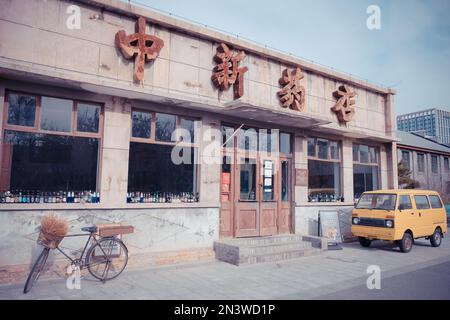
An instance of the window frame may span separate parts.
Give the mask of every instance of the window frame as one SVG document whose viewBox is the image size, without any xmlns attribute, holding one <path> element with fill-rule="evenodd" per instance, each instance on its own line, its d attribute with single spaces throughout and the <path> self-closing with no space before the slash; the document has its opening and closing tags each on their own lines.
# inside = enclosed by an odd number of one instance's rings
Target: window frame
<svg viewBox="0 0 450 320">
<path fill-rule="evenodd" d="M 136 107 L 132 107 L 130 114 L 130 138 L 129 142 L 150 144 L 166 146 L 173 146 L 188 147 L 193 149 L 194 155 L 197 155 L 198 159 L 194 159 L 195 173 L 194 180 L 195 178 L 195 187 L 194 194 L 197 193 L 200 195 L 200 203 L 201 201 L 200 188 L 201 184 L 200 177 L 200 171 L 201 169 L 199 161 L 200 156 L 200 140 L 198 136 L 194 136 L 194 137 L 193 142 L 182 142 L 178 141 L 168 142 L 156 140 L 156 113 L 172 115 L 176 117 L 175 130 L 181 129 L 181 119 L 194 121 L 194 135 L 196 134 L 195 122 L 199 122 L 201 129 L 202 118 L 198 117 L 186 116 L 178 114 L 152 110 Z M 133 137 L 132 127 L 133 125 L 132 111 L 151 113 L 150 134 L 150 138 L 143 138 Z M 139 205 L 157 204 L 159 203 L 136 203 Z M 125 204 L 130 205 L 130 202 Z M 128 185 L 127 187 L 127 194 L 128 192 Z"/>
<path fill-rule="evenodd" d="M 426 157 L 424 153 L 417 153 L 417 171 L 421 173 L 424 173 L 425 171 L 425 163 L 426 163 L 425 159 Z M 419 158 L 422 158 L 423 162 L 421 167 L 420 163 Z"/>
<path fill-rule="evenodd" d="M 307 138 L 307 140 L 312 139 L 314 139 L 315 143 L 315 156 L 311 156 L 307 154 L 308 161 L 309 160 L 315 160 L 329 162 L 337 162 L 342 163 L 342 146 L 341 141 L 324 138 L 322 137 L 311 136 Z M 327 159 L 325 159 L 318 157 L 318 140 L 328 141 L 327 155 Z M 334 159 L 331 157 L 331 153 L 330 142 L 334 142 L 337 143 L 338 147 L 339 154 L 338 159 Z"/>
<path fill-rule="evenodd" d="M 143 143 L 165 145 L 174 146 L 176 145 L 186 147 L 200 147 L 199 138 L 194 136 L 193 142 L 184 142 L 176 141 L 170 142 L 164 141 L 160 141 L 156 139 L 156 113 L 170 115 L 176 117 L 175 130 L 182 129 L 181 124 L 181 119 L 194 121 L 194 135 L 195 133 L 195 122 L 202 122 L 201 118 L 180 115 L 172 113 L 150 110 L 142 108 L 132 108 L 130 113 L 131 129 L 133 124 L 132 113 L 134 111 L 147 113 L 151 113 L 150 134 L 150 138 L 145 138 L 133 137 L 133 133 L 130 129 L 130 142 L 134 142 Z"/>
<path fill-rule="evenodd" d="M 444 208 L 444 203 L 443 205 L 442 201 L 438 195 L 434 195 L 430 194 L 429 196 L 428 194 L 428 199 L 430 206 L 431 209 L 440 209 Z M 437 198 L 439 202 L 440 206 L 438 207 L 434 207 L 431 200 L 432 196 L 433 198 Z"/>
<path fill-rule="evenodd" d="M 423 194 L 415 194 L 414 196 L 413 194 L 414 201 L 414 205 L 416 210 L 426 210 L 431 209 L 431 204 L 429 200 L 427 195 Z M 416 197 L 425 197 L 425 200 L 426 198 L 428 204 L 428 208 L 418 208 L 417 204 Z"/>
<path fill-rule="evenodd" d="M 14 90 L 7 90 L 5 92 L 5 98 L 3 112 L 4 116 L 3 123 L 2 138 L 4 138 L 4 131 L 9 130 L 36 133 L 81 137 L 102 139 L 103 135 L 104 121 L 104 104 L 98 102 L 81 99 L 74 99 L 65 97 L 42 94 L 37 94 Z M 45 130 L 41 128 L 42 102 L 42 97 L 46 97 L 60 99 L 68 100 L 72 101 L 71 124 L 71 128 L 69 132 Z M 11 94 L 28 95 L 36 98 L 35 122 L 33 127 L 8 124 L 7 121 L 7 116 L 9 109 L 9 95 Z M 99 123 L 98 132 L 85 132 L 77 130 L 78 116 L 78 104 L 80 103 L 100 106 Z"/>
<path fill-rule="evenodd" d="M 430 156 L 430 160 L 431 172 L 432 174 L 437 175 L 439 174 L 439 157 L 440 156 L 431 154 Z M 436 159 L 436 171 L 433 170 L 433 159 Z"/>
<path fill-rule="evenodd" d="M 311 139 L 313 139 L 315 143 L 314 147 L 315 155 L 310 157 L 308 150 L 308 145 L 306 149 L 308 166 L 309 166 L 309 161 L 318 161 L 332 163 L 339 163 L 339 190 L 343 197 L 344 190 L 343 187 L 343 171 L 342 156 L 343 158 L 342 149 L 342 141 L 338 140 L 330 139 L 325 137 L 319 136 L 308 136 L 306 139 L 306 144 Z M 328 142 L 327 159 L 323 159 L 318 157 L 318 140 L 327 140 Z M 336 142 L 338 147 L 338 153 L 339 151 L 338 159 L 332 159 L 331 154 L 330 142 Z M 308 198 L 310 193 L 309 190 L 310 190 L 309 181 L 308 183 L 307 190 Z M 312 201 L 308 201 L 308 203 L 313 203 Z M 308 177 L 309 175 L 309 169 L 308 171 Z"/>
<path fill-rule="evenodd" d="M 26 91 L 10 89 L 5 89 L 5 92 L 2 113 L 3 111 L 2 129 L 0 133 L 1 139 L 1 145 L 4 143 L 6 130 L 38 134 L 41 134 L 88 138 L 93 138 L 98 139 L 97 163 L 96 178 L 96 184 L 97 188 L 96 192 L 101 192 L 101 178 L 104 128 L 105 102 L 92 101 L 84 99 L 75 99 L 68 96 L 60 95 L 62 96 L 35 93 Z M 43 96 L 52 98 L 70 100 L 72 101 L 71 126 L 71 130 L 68 132 L 52 131 L 41 129 L 41 124 L 42 98 Z M 35 120 L 33 127 L 7 124 L 9 108 L 9 95 L 11 94 L 26 95 L 36 97 Z M 95 105 L 100 107 L 99 121 L 98 128 L 98 132 L 85 132 L 77 130 L 78 116 L 77 107 L 79 103 Z M 3 167 L 0 164 L 0 169 Z"/>
</svg>

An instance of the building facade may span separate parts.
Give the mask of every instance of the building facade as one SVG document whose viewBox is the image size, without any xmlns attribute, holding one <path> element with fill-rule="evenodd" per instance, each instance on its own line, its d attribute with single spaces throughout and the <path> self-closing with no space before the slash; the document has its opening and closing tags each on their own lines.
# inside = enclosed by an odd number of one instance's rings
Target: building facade
<svg viewBox="0 0 450 320">
<path fill-rule="evenodd" d="M 408 132 L 416 133 L 425 137 L 435 140 L 436 142 L 450 146 L 450 111 L 449 111 L 434 108 L 426 110 L 411 113 L 397 116 L 397 126 L 398 130 Z"/>
<path fill-rule="evenodd" d="M 213 242 L 221 238 L 254 237 L 293 233 L 317 235 L 319 210 L 334 210 L 339 212 L 348 231 L 353 200 L 366 190 L 397 187 L 397 155 L 392 91 L 257 45 L 116 0 L 66 1 L 13 0 L 2 3 L 0 14 L 0 57 L 1 143 L 0 266 L 6 270 L 27 268 L 38 250 L 36 243 L 40 217 L 52 211 L 69 219 L 72 231 L 97 223 L 120 222 L 134 225 L 136 232 L 126 237 L 133 263 L 151 265 L 213 257 Z M 76 249 L 76 243 L 63 245 Z"/>
<path fill-rule="evenodd" d="M 398 143 L 398 158 L 411 172 L 411 178 L 419 182 L 421 189 L 434 190 L 439 192 L 443 201 L 448 205 L 450 202 L 450 169 L 449 165 L 450 157 L 450 147 L 445 146 L 428 139 L 422 137 L 418 135 L 399 131 L 397 135 L 400 141 Z"/>
</svg>

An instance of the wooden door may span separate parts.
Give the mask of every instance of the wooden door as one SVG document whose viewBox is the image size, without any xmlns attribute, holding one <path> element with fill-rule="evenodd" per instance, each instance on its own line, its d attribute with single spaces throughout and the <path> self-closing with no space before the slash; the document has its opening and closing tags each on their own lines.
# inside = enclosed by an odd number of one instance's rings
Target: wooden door
<svg viewBox="0 0 450 320">
<path fill-rule="evenodd" d="M 260 200 L 259 185 L 258 164 L 256 155 L 242 154 L 238 153 L 236 158 L 235 181 L 235 190 L 236 194 L 235 199 L 235 237 L 246 237 L 259 236 L 260 231 L 259 200 Z"/>
<path fill-rule="evenodd" d="M 234 154 L 229 152 L 224 152 L 223 157 L 221 168 L 221 189 L 220 198 L 221 202 L 220 215 L 220 237 L 234 237 L 234 218 L 233 214 L 234 210 L 234 186 L 234 162 Z"/>
<path fill-rule="evenodd" d="M 290 159 L 280 159 L 279 183 L 280 189 L 279 203 L 278 218 L 278 234 L 287 234 L 291 232 L 291 225 L 292 191 L 292 164 Z"/>
</svg>

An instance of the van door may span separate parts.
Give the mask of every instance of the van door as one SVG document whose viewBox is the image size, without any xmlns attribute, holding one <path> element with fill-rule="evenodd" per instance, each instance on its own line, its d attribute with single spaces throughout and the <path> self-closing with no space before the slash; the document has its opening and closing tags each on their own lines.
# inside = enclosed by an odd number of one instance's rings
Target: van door
<svg viewBox="0 0 450 320">
<path fill-rule="evenodd" d="M 430 206 L 427 195 L 414 195 L 414 199 L 416 210 L 415 215 L 418 215 L 417 220 L 418 218 L 418 226 L 417 237 L 423 237 L 431 235 L 429 232 L 431 220 L 430 210 Z M 414 236 L 416 237 L 416 233 Z"/>
<path fill-rule="evenodd" d="M 399 212 L 396 216 L 395 222 L 395 226 L 396 231 L 400 229 L 402 233 L 403 232 L 408 229 L 409 229 L 413 232 L 413 236 L 416 236 L 420 227 L 419 217 L 416 213 L 413 207 L 411 197 L 410 195 L 400 195 L 399 200 L 399 204 L 398 206 Z M 403 233 L 398 236 L 403 237 Z"/>
<path fill-rule="evenodd" d="M 430 235 L 434 233 L 435 229 L 439 226 L 444 226 L 446 221 L 446 215 L 444 207 L 438 195 L 429 195 L 428 197 L 431 206 L 431 210 L 428 211 L 431 213 L 427 214 L 427 216 L 429 229 L 428 230 L 428 234 Z M 441 228 L 444 229 L 443 227 Z M 441 230 L 444 231 L 446 230 Z"/>
</svg>

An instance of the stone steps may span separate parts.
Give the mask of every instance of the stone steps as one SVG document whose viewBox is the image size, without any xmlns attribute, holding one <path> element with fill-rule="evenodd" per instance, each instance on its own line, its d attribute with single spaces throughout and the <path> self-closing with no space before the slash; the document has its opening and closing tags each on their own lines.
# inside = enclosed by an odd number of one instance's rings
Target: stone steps
<svg viewBox="0 0 450 320">
<path fill-rule="evenodd" d="M 319 254 L 323 251 L 327 249 L 326 240 L 322 238 L 299 235 L 284 235 L 278 236 L 251 238 L 226 239 L 214 242 L 214 247 L 216 259 L 236 265 L 259 263 L 280 261 Z"/>
</svg>

